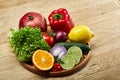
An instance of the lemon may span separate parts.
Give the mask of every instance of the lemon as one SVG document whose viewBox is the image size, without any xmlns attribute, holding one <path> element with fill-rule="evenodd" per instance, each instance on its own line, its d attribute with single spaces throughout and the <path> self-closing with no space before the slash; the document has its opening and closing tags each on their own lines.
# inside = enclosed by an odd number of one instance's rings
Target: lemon
<svg viewBox="0 0 120 80">
<path fill-rule="evenodd" d="M 78 25 L 74 27 L 73 27 L 70 32 L 69 31 L 68 38 L 73 42 L 77 42 L 84 43 L 85 44 L 89 42 L 94 35 L 94 34 L 87 26 L 83 25 Z"/>
</svg>

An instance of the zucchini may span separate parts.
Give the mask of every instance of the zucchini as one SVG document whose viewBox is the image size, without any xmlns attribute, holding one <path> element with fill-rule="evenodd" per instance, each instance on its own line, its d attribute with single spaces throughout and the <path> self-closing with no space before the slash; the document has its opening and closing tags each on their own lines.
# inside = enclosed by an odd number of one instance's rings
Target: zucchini
<svg viewBox="0 0 120 80">
<path fill-rule="evenodd" d="M 84 44 L 80 43 L 70 42 L 58 42 L 60 43 L 56 43 L 55 45 L 59 45 L 63 46 L 68 50 L 70 47 L 75 46 L 76 46 L 82 49 L 82 51 L 85 55 L 87 53 L 91 50 L 89 46 L 89 45 Z"/>
</svg>

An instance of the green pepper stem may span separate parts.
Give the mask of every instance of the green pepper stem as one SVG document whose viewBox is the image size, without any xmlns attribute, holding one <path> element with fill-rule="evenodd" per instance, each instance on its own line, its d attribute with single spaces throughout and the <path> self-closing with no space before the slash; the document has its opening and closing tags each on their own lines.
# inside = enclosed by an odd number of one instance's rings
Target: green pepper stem
<svg viewBox="0 0 120 80">
<path fill-rule="evenodd" d="M 58 20 L 62 19 L 63 15 L 61 14 L 54 14 L 53 17 L 55 20 Z"/>
</svg>

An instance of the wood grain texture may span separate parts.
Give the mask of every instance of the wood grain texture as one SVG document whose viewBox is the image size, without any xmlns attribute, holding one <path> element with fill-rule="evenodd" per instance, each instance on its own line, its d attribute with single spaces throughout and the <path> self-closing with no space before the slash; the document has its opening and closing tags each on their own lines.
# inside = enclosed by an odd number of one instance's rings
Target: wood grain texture
<svg viewBox="0 0 120 80">
<path fill-rule="evenodd" d="M 68 0 L 49 0 L 51 1 L 45 0 L 31 0 L 28 2 L 27 0 L 23 0 L 15 1 L 17 0 L 12 0 L 9 2 L 8 0 L 4 1 L 5 0 L 0 0 L 0 80 L 120 80 L 120 52 L 120 0 Z M 75 23 L 75 25 L 79 24 L 83 24 L 89 26 L 89 27 L 95 34 L 95 36 L 90 43 L 91 44 L 92 52 L 91 58 L 86 67 L 76 73 L 69 76 L 61 77 L 46 77 L 39 75 L 37 75 L 27 70 L 23 67 L 20 64 L 17 60 L 10 47 L 9 46 L 9 29 L 13 27 L 18 27 L 18 23 L 21 16 L 27 12 L 32 11 L 40 12 L 41 13 L 47 18 L 49 14 L 52 10 L 60 8 L 61 7 L 65 7 L 70 13 L 72 18 Z M 21 3 L 18 5 L 16 4 Z"/>
</svg>

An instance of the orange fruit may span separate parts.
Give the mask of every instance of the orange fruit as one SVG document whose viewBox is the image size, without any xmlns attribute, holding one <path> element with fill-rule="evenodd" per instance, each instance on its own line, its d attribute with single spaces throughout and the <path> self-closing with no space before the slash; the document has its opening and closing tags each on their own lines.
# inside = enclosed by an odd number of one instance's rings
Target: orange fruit
<svg viewBox="0 0 120 80">
<path fill-rule="evenodd" d="M 32 61 L 35 66 L 40 70 L 44 71 L 49 70 L 53 67 L 54 61 L 54 57 L 48 52 L 44 50 L 38 50 L 36 51 L 35 51 L 32 57 Z"/>
</svg>

